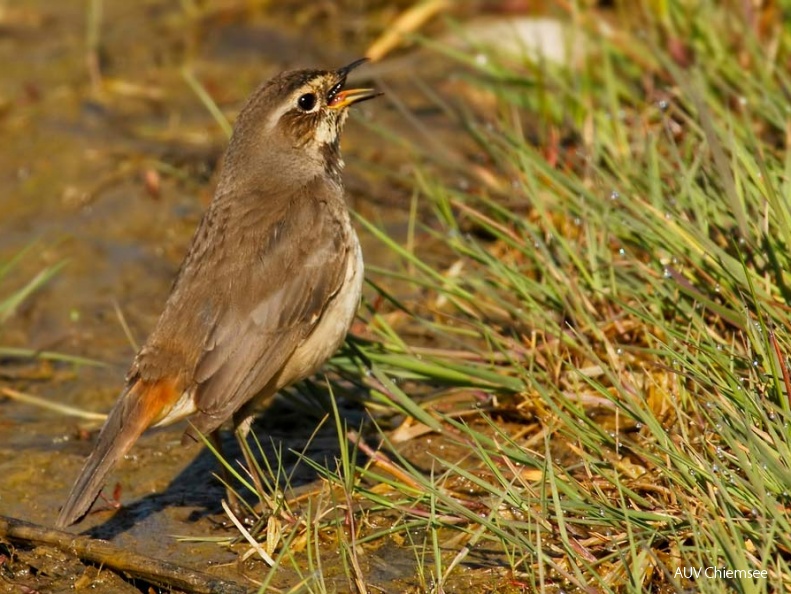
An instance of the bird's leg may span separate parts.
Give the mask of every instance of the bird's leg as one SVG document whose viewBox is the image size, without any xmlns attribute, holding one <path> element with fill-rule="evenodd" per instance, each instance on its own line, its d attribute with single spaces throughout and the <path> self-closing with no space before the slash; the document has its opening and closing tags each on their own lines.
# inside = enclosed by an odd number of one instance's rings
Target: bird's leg
<svg viewBox="0 0 791 594">
<path fill-rule="evenodd" d="M 209 439 L 217 454 L 221 460 L 220 465 L 221 480 L 225 484 L 226 490 L 226 498 L 229 506 L 234 515 L 239 518 L 243 518 L 247 515 L 246 511 L 233 487 L 234 477 L 225 465 L 225 462 L 231 463 L 225 456 L 219 429 L 209 433 Z"/>
<path fill-rule="evenodd" d="M 260 502 L 260 507 L 267 505 L 270 509 L 259 509 L 263 513 L 270 513 L 274 510 L 273 505 L 269 498 L 261 479 L 258 465 L 255 459 L 255 456 L 247 440 L 247 438 L 250 432 L 254 416 L 249 414 L 245 415 L 243 409 L 238 415 L 234 415 L 235 434 L 245 460 L 245 464 L 256 490 L 256 495 Z"/>
</svg>

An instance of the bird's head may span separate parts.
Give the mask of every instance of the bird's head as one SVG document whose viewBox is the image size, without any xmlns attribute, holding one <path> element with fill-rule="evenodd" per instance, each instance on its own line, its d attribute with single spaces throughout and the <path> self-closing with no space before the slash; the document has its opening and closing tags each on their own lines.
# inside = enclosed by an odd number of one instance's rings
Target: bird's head
<svg viewBox="0 0 791 594">
<path fill-rule="evenodd" d="M 361 59 L 336 70 L 296 70 L 283 72 L 262 85 L 253 95 L 240 113 L 234 128 L 234 134 L 226 156 L 226 168 L 234 168 L 233 177 L 239 176 L 240 164 L 252 174 L 268 175 L 273 184 L 279 176 L 294 182 L 310 179 L 325 173 L 337 179 L 343 166 L 339 148 L 339 137 L 351 105 L 376 97 L 382 93 L 369 88 L 346 88 L 348 74 L 367 60 Z"/>
</svg>

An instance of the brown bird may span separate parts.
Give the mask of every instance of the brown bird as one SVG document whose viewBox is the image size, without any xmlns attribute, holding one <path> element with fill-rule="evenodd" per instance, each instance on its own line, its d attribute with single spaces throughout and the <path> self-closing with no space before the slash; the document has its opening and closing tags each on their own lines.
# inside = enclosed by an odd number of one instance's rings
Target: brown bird
<svg viewBox="0 0 791 594">
<path fill-rule="evenodd" d="M 166 425 L 188 418 L 191 424 L 184 438 L 216 432 L 225 421 L 232 418 L 240 442 L 247 437 L 256 407 L 284 387 L 315 372 L 341 346 L 358 307 L 363 279 L 363 262 L 360 246 L 345 204 L 339 138 L 350 105 L 378 96 L 373 89 L 345 89 L 348 72 L 365 62 L 364 58 L 335 71 L 299 70 L 280 73 L 256 90 L 238 116 L 213 201 L 201 220 L 158 323 L 131 366 L 124 389 L 101 430 L 96 445 L 80 473 L 56 522 L 62 528 L 80 520 L 94 503 L 111 469 L 148 427 Z"/>
</svg>

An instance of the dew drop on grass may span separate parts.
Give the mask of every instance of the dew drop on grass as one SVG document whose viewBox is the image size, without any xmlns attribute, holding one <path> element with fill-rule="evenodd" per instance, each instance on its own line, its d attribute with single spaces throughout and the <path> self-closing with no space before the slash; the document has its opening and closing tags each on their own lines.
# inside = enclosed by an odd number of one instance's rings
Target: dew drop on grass
<svg viewBox="0 0 791 594">
<path fill-rule="evenodd" d="M 716 293 L 720 293 L 721 291 L 721 286 L 718 284 L 716 284 L 714 288 L 714 289 Z"/>
<path fill-rule="evenodd" d="M 715 464 L 711 466 L 712 473 L 717 474 L 719 471 L 719 467 Z"/>
<path fill-rule="evenodd" d="M 616 354 L 618 355 L 622 355 L 623 353 L 623 349 L 619 347 L 616 350 Z"/>
<path fill-rule="evenodd" d="M 620 248 L 619 251 L 619 253 L 621 256 L 625 256 L 626 253 L 624 248 Z"/>
<path fill-rule="evenodd" d="M 620 197 L 620 195 L 618 191 L 616 190 L 612 190 L 610 194 L 610 200 L 615 201 L 619 199 Z"/>
<path fill-rule="evenodd" d="M 663 271 L 663 276 L 665 279 L 669 279 L 672 278 L 672 274 L 669 268 L 667 267 L 665 267 Z"/>
<path fill-rule="evenodd" d="M 747 98 L 743 96 L 738 97 L 738 101 L 739 105 L 743 107 L 747 106 L 748 102 Z"/>
<path fill-rule="evenodd" d="M 666 212 L 664 216 L 666 220 L 671 220 L 672 218 L 672 214 L 670 212 Z"/>
<path fill-rule="evenodd" d="M 639 422 L 637 423 L 635 423 L 635 429 L 639 431 L 640 430 L 643 428 L 643 424 Z"/>
<path fill-rule="evenodd" d="M 657 106 L 660 110 L 664 111 L 668 109 L 669 105 L 668 101 L 664 99 L 661 100 L 657 102 Z"/>
</svg>

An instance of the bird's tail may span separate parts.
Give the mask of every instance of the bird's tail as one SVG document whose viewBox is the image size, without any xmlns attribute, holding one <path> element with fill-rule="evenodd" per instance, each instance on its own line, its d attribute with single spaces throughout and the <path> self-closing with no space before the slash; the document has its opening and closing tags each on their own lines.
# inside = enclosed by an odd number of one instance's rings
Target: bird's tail
<svg viewBox="0 0 791 594">
<path fill-rule="evenodd" d="M 181 394 L 172 380 L 159 380 L 151 383 L 137 380 L 124 391 L 111 411 L 101 430 L 94 448 L 73 486 L 56 522 L 57 528 L 64 528 L 80 520 L 88 511 L 96 499 L 104 484 L 106 477 L 121 457 L 125 455 L 142 433 L 164 415 L 173 405 Z"/>
</svg>

